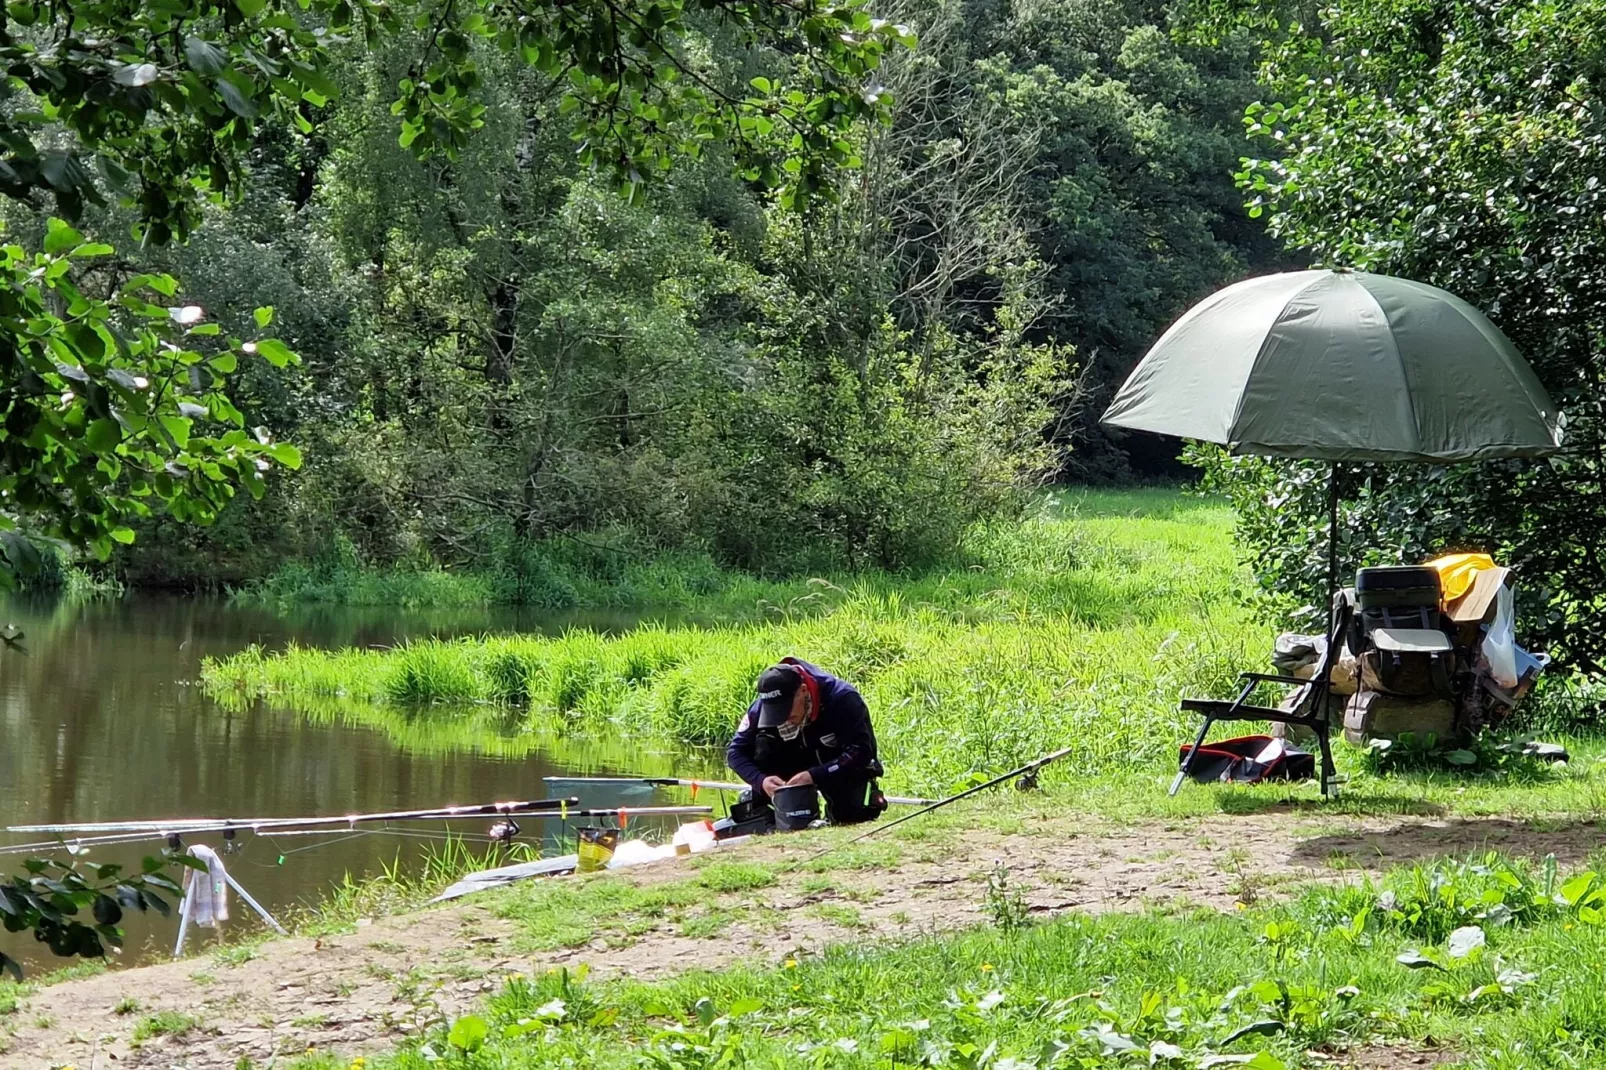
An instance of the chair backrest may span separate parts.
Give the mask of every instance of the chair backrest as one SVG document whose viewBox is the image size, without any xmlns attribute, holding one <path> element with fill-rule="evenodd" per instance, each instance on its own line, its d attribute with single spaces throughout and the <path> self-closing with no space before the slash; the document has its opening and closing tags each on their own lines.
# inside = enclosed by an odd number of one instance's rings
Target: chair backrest
<svg viewBox="0 0 1606 1070">
<path fill-rule="evenodd" d="M 1354 610 L 1353 602 L 1342 592 L 1335 594 L 1326 649 L 1315 673 L 1312 678 L 1313 682 L 1318 680 L 1330 683 L 1332 672 L 1337 663 L 1340 650 L 1344 646 Z"/>
<path fill-rule="evenodd" d="M 1291 709 L 1298 711 L 1310 706 L 1317 696 L 1330 694 L 1331 679 L 1352 618 L 1354 607 L 1344 593 L 1335 594 L 1326 648 L 1309 681 L 1299 692 L 1297 700 Z M 1314 711 L 1301 712 L 1299 716 L 1311 716 Z"/>
</svg>

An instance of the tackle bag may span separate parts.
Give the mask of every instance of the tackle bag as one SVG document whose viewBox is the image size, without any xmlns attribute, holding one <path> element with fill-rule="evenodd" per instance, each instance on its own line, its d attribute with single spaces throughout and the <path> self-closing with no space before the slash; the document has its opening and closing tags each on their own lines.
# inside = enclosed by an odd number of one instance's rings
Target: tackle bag
<svg viewBox="0 0 1606 1070">
<path fill-rule="evenodd" d="M 1200 747 L 1190 773 L 1192 779 L 1202 782 L 1258 783 L 1269 780 L 1293 781 L 1311 779 L 1315 774 L 1315 759 L 1312 754 L 1289 747 L 1285 740 L 1263 735 L 1254 735 L 1208 743 Z M 1179 766 L 1186 761 L 1193 748 L 1191 744 L 1180 747 Z"/>
</svg>

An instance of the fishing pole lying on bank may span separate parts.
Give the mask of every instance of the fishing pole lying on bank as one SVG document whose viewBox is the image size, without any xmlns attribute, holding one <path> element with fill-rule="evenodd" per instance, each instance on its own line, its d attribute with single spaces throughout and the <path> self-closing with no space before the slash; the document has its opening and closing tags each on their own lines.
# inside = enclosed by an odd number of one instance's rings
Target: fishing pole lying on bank
<svg viewBox="0 0 1606 1070">
<path fill-rule="evenodd" d="M 579 806 L 579 797 L 501 802 L 414 810 L 302 818 L 217 818 L 10 826 L 2 830 L 9 833 L 52 834 L 114 832 L 136 832 L 185 833 L 241 829 L 253 831 L 314 825 L 355 825 L 361 823 L 400 821 L 447 820 L 507 816 L 515 814 L 539 815 L 546 811 L 561 812 Z"/>
<path fill-rule="evenodd" d="M 930 804 L 921 809 L 884 824 L 878 825 L 857 836 L 827 847 L 795 864 L 811 861 L 839 848 L 861 841 L 931 812 L 1007 781 L 1022 777 L 1034 784 L 1037 772 L 1046 765 L 1071 753 L 1075 748 L 1067 747 L 982 783 Z"/>
<path fill-rule="evenodd" d="M 700 789 L 727 791 L 744 791 L 749 789 L 749 785 L 739 782 L 728 782 L 683 778 L 613 777 L 587 777 L 549 776 L 542 779 L 548 783 L 579 784 L 594 784 L 690 787 L 694 798 Z M 885 797 L 889 805 L 926 806 L 937 800 L 889 795 Z"/>
</svg>

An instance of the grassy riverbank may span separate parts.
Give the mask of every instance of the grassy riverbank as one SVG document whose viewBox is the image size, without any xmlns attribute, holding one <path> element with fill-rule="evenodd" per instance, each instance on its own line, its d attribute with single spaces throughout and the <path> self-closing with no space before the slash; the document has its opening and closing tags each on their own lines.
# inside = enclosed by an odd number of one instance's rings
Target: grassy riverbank
<svg viewBox="0 0 1606 1070">
<path fill-rule="evenodd" d="M 821 955 L 788 957 L 777 965 L 692 972 L 663 983 L 587 983 L 560 969 L 510 978 L 478 1013 L 460 1015 L 393 1053 L 366 1059 L 367 1067 L 635 1067 L 782 1066 L 879 1067 L 941 1065 L 989 1067 L 1248 1066 L 1256 1070 L 1333 1065 L 1376 1067 L 1418 1065 L 1410 1049 L 1432 1049 L 1445 1065 L 1507 1070 L 1595 1064 L 1606 1047 L 1598 969 L 1606 954 L 1602 877 L 1592 868 L 1560 873 L 1555 865 L 1484 857 L 1396 868 L 1378 882 L 1311 886 L 1272 904 L 1244 885 L 1237 912 L 1155 910 L 1136 915 L 1072 915 L 1035 926 L 1002 871 L 987 891 L 983 927 L 891 945 L 838 944 Z M 293 1064 L 299 1070 L 347 1065 L 334 1057 L 309 1056 Z M 752 867 L 741 886 L 764 888 L 763 871 Z M 672 903 L 673 888 L 652 893 Z"/>
<path fill-rule="evenodd" d="M 558 638 L 508 637 L 416 643 L 387 651 L 252 650 L 205 667 L 204 680 L 212 694 L 239 699 L 260 696 L 327 716 L 336 711 L 375 722 L 462 722 L 498 708 L 539 734 L 611 733 L 703 744 L 722 743 L 750 698 L 752 681 L 764 665 L 787 653 L 804 656 L 855 681 L 867 695 L 898 787 L 942 787 L 973 771 L 1000 769 L 1070 742 L 1078 748 L 1076 763 L 1091 773 L 1153 761 L 1171 750 L 1178 728 L 1177 693 L 1221 690 L 1241 666 L 1261 661 L 1272 630 L 1243 609 L 1241 574 L 1231 555 L 1229 512 L 1217 503 L 1161 491 L 1066 497 L 1027 522 L 976 533 L 970 544 L 976 567 L 915 577 L 870 576 L 813 585 L 809 605 L 771 620 L 705 628 L 646 626 L 616 638 L 576 631 Z"/>
<path fill-rule="evenodd" d="M 951 566 L 914 574 L 893 574 L 872 570 L 822 579 L 805 575 L 776 580 L 723 568 L 707 554 L 692 552 L 641 553 L 638 540 L 623 532 L 552 538 L 510 550 L 485 567 L 465 569 L 374 567 L 363 564 L 349 544 L 339 544 L 318 559 L 284 565 L 268 578 L 235 592 L 235 601 L 284 609 L 305 605 L 387 606 L 460 608 L 493 605 L 521 605 L 546 610 L 613 609 L 692 611 L 702 618 L 770 619 L 829 610 L 846 598 L 845 587 L 859 593 L 901 596 L 915 601 L 972 602 L 1006 589 L 1024 595 L 1053 595 L 1060 585 L 1040 582 L 1048 575 L 1073 568 L 1074 545 L 1052 524 L 1045 532 L 1037 522 L 1075 516 L 1089 524 L 1084 534 L 1097 541 L 1099 520 L 1122 520 L 1135 527 L 1127 544 L 1158 536 L 1177 550 L 1199 551 L 1219 542 L 1232 517 L 1222 504 L 1189 497 L 1170 489 L 1111 491 L 1064 491 L 1045 497 L 1037 520 L 996 522 L 970 531 Z M 1176 545 L 1175 534 L 1144 527 L 1143 521 L 1169 519 L 1202 529 Z"/>
</svg>

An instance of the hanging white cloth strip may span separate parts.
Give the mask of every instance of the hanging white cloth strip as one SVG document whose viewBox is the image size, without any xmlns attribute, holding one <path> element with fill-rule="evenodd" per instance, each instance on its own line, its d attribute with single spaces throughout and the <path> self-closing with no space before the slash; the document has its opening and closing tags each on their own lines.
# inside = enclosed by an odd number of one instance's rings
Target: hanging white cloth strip
<svg viewBox="0 0 1606 1070">
<path fill-rule="evenodd" d="M 186 894 L 188 915 L 191 921 L 198 926 L 211 927 L 228 920 L 228 876 L 222 858 L 212 849 L 203 845 L 196 845 L 190 848 L 190 855 L 207 866 L 205 871 L 190 869 L 186 875 Z"/>
</svg>

